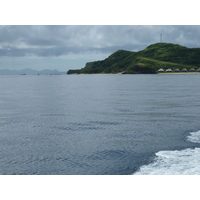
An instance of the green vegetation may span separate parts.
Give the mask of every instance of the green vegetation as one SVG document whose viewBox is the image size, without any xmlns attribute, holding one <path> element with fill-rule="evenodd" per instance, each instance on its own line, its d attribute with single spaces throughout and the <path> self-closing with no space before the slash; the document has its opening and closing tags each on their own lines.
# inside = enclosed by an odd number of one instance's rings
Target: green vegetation
<svg viewBox="0 0 200 200">
<path fill-rule="evenodd" d="M 66 74 L 81 74 L 110 73 L 117 73 L 138 74 L 152 74 L 157 73 L 158 69 L 162 68 L 166 70 L 166 69 L 170 68 L 174 71 L 177 67 L 181 70 L 184 68 L 188 69 L 188 70 L 192 68 L 196 69 L 200 68 L 200 48 L 187 48 L 179 45 L 167 43 L 156 43 L 158 44 L 153 44 L 149 46 L 145 49 L 141 51 L 137 52 L 126 51 L 124 50 L 119 50 L 111 55 L 107 58 L 105 60 L 92 62 L 88 62 L 84 68 L 75 70 L 69 70 Z"/>
</svg>

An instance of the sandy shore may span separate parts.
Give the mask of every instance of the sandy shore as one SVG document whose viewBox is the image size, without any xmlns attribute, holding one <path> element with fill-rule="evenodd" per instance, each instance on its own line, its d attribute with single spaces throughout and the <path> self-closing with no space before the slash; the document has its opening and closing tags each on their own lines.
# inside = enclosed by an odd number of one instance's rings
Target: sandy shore
<svg viewBox="0 0 200 200">
<path fill-rule="evenodd" d="M 72 75 L 110 75 L 123 74 L 123 72 L 121 72 L 117 73 L 113 74 L 115 73 L 101 73 L 87 74 L 82 73 L 80 74 L 75 73 L 73 74 L 69 74 Z M 162 72 L 164 73 L 160 72 L 162 73 L 156 73 L 159 74 L 200 74 L 200 72 Z"/>
<path fill-rule="evenodd" d="M 165 72 L 163 73 L 157 73 L 160 74 L 200 74 L 200 72 Z"/>
</svg>

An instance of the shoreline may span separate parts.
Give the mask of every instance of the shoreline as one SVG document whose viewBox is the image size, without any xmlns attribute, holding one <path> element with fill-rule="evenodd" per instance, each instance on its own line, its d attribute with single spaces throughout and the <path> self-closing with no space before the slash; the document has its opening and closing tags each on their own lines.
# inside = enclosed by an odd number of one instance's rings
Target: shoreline
<svg viewBox="0 0 200 200">
<path fill-rule="evenodd" d="M 200 72 L 164 72 L 162 73 L 157 73 L 160 74 L 200 74 Z"/>
<path fill-rule="evenodd" d="M 79 74 L 73 73 L 75 74 L 67 74 L 69 75 L 127 75 L 125 74 L 122 73 L 124 72 L 119 72 L 121 73 L 114 73 L 116 74 L 112 73 L 99 73 L 85 74 L 83 73 Z M 200 74 L 200 72 L 164 72 L 162 73 L 155 73 L 157 74 L 161 74 L 165 75 L 168 74 L 166 75 L 173 74 L 181 74 L 179 75 L 186 74 Z M 143 75 L 141 74 L 132 74 L 133 75 Z M 127 74 L 128 75 L 132 75 L 131 74 Z"/>
</svg>

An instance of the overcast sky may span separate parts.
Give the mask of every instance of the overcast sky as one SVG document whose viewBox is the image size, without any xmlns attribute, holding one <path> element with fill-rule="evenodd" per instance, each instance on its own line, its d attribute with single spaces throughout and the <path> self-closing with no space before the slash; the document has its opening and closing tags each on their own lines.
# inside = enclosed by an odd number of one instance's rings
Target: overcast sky
<svg viewBox="0 0 200 200">
<path fill-rule="evenodd" d="M 160 42 L 160 35 L 161 33 L 163 42 L 178 44 L 188 47 L 200 47 L 200 25 L 169 25 L 152 25 L 154 26 L 146 25 L 70 25 L 52 26 L 34 25 L 30 26 L 18 25 L 4 25 L 0 27 L 0 69 L 19 69 L 30 68 L 38 70 L 49 69 L 56 69 L 60 71 L 66 71 L 70 69 L 78 69 L 84 67 L 86 62 L 102 60 L 119 49 L 134 51 L 142 50 L 151 44 Z"/>
</svg>

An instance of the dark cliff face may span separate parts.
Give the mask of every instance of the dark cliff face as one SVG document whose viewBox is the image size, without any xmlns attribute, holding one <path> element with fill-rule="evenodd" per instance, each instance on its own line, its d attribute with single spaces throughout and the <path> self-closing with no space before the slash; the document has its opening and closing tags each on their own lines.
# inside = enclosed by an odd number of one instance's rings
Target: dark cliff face
<svg viewBox="0 0 200 200">
<path fill-rule="evenodd" d="M 192 49 L 175 44 L 167 43 L 158 43 L 150 45 L 142 51 L 136 52 L 127 51 L 123 50 L 119 50 L 112 54 L 104 60 L 100 61 L 88 62 L 85 67 L 75 72 L 78 73 L 117 73 L 121 72 L 130 73 L 156 73 L 160 67 L 165 69 L 170 68 L 174 69 L 177 68 L 183 69 L 184 68 L 188 69 L 192 67 L 196 69 L 200 67 L 200 48 L 194 48 Z M 72 69 L 68 74 L 73 73 Z"/>
</svg>

